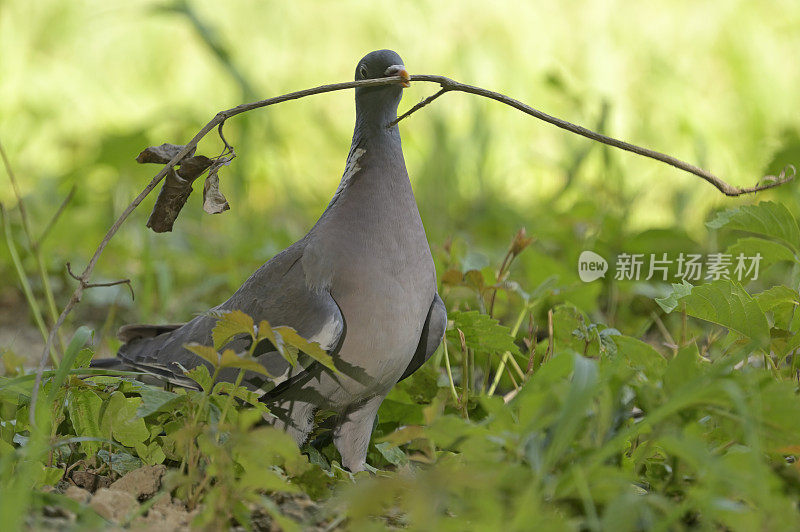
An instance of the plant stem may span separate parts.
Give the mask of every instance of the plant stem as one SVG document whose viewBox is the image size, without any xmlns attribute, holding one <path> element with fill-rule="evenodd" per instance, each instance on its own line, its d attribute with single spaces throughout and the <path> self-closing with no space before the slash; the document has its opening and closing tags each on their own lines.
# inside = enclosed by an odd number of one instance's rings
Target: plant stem
<svg viewBox="0 0 800 532">
<path fill-rule="evenodd" d="M 503 372 L 507 363 L 511 362 L 519 373 L 521 379 L 525 380 L 525 375 L 524 373 L 514 359 L 510 351 L 506 351 L 503 355 L 492 383 L 486 395 L 493 395 L 502 377 Z M 512 329 L 511 334 L 512 338 L 515 338 L 524 319 L 524 318 L 533 304 L 529 303 L 524 306 L 517 319 Z"/>
<path fill-rule="evenodd" d="M 498 284 L 503 281 L 505 273 L 507 268 L 510 269 L 511 262 L 513 262 L 513 253 L 510 247 L 502 262 L 497 275 L 497 282 Z M 493 314 L 496 297 L 498 288 L 494 288 L 491 296 L 488 313 L 490 317 L 494 318 Z"/>
<path fill-rule="evenodd" d="M 224 424 L 228 410 L 229 410 L 232 403 L 235 392 L 241 383 L 245 372 L 246 371 L 241 368 L 234 383 L 233 388 L 230 393 L 229 393 L 221 414 L 219 423 L 220 425 Z"/>
<path fill-rule="evenodd" d="M 458 406 L 460 402 L 455 386 L 450 363 L 447 345 L 447 341 L 445 338 L 442 343 L 446 370 L 449 382 L 451 393 L 454 400 L 457 406 Z"/>
</svg>

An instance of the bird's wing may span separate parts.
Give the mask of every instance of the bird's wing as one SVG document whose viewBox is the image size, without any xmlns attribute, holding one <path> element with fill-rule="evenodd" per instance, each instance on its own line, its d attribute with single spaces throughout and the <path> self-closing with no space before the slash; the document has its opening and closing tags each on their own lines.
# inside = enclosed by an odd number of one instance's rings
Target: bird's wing
<svg viewBox="0 0 800 532">
<path fill-rule="evenodd" d="M 447 322 L 447 315 L 445 306 L 439 295 L 436 293 L 429 309 L 425 324 L 424 324 L 419 343 L 415 353 L 411 361 L 398 382 L 408 377 L 422 366 L 433 354 L 443 339 Z"/>
<path fill-rule="evenodd" d="M 197 387 L 195 383 L 184 375 L 184 369 L 190 369 L 206 362 L 183 346 L 189 343 L 212 345 L 211 332 L 217 321 L 215 314 L 226 311 L 239 310 L 251 316 L 256 323 L 266 319 L 273 327 L 284 325 L 292 327 L 305 339 L 317 343 L 331 355 L 335 355 L 343 342 L 345 331 L 345 323 L 341 311 L 329 292 L 308 289 L 300 259 L 306 245 L 302 239 L 272 259 L 260 268 L 223 304 L 181 326 L 151 337 L 144 333 L 156 331 L 155 326 L 139 326 L 125 331 L 131 339 L 120 348 L 118 355 L 126 365 L 150 373 L 179 386 Z M 301 365 L 293 368 L 267 340 L 256 348 L 256 357 L 275 379 L 266 379 L 254 372 L 246 372 L 243 383 L 252 389 L 264 391 L 302 372 L 312 361 L 300 356 Z M 232 340 L 226 347 L 240 353 L 250 347 L 250 338 L 239 337 Z M 239 370 L 222 370 L 219 380 L 233 380 Z"/>
</svg>

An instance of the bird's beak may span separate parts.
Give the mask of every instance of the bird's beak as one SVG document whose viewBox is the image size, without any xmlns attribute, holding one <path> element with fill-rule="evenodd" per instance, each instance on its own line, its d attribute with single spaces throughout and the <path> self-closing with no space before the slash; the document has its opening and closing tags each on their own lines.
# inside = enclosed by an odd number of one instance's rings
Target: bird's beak
<svg viewBox="0 0 800 532">
<path fill-rule="evenodd" d="M 400 64 L 401 65 L 393 65 L 387 68 L 384 74 L 388 77 L 393 76 L 400 76 L 403 81 L 402 86 L 405 87 L 410 87 L 410 77 L 404 65 Z"/>
</svg>

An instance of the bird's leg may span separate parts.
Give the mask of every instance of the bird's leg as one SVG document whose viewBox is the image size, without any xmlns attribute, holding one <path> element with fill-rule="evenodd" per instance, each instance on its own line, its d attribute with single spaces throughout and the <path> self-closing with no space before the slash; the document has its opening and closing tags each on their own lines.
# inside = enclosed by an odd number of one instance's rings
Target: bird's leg
<svg viewBox="0 0 800 532">
<path fill-rule="evenodd" d="M 385 393 L 359 403 L 347 409 L 340 417 L 334 430 L 333 438 L 335 447 L 340 453 L 343 466 L 352 472 L 364 471 L 366 462 L 366 456 L 376 414 L 385 396 Z"/>
<path fill-rule="evenodd" d="M 316 407 L 311 403 L 298 400 L 287 400 L 275 405 L 270 405 L 270 409 L 277 419 L 270 420 L 273 426 L 283 430 L 295 440 L 298 446 L 302 446 L 313 429 L 313 418 Z"/>
</svg>

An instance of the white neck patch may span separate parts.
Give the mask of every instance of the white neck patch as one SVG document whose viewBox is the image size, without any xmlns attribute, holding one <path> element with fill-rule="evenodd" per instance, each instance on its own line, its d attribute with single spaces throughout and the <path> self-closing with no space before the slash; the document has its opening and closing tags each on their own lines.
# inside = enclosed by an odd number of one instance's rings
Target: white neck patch
<svg viewBox="0 0 800 532">
<path fill-rule="evenodd" d="M 366 153 L 366 150 L 361 148 L 356 148 L 349 156 L 346 162 L 345 170 L 341 182 L 334 195 L 335 200 L 349 184 L 351 180 L 361 168 L 358 164 L 359 159 Z"/>
</svg>

